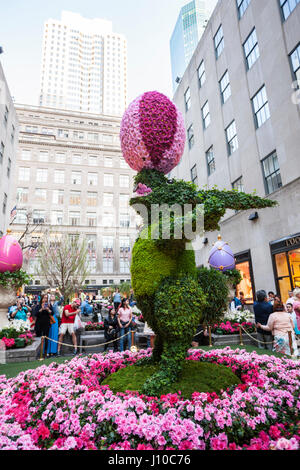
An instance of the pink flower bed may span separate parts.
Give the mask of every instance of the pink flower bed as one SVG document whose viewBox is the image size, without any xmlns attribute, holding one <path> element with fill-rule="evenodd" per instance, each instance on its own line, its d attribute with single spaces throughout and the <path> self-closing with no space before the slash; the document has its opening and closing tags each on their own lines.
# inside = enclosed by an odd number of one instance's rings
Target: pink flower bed
<svg viewBox="0 0 300 470">
<path fill-rule="evenodd" d="M 129 450 L 133 449 L 184 450 L 188 449 L 237 450 L 245 449 L 254 450 L 263 449 L 294 450 L 299 449 L 300 438 L 299 423 L 299 382 L 300 364 L 295 361 L 226 348 L 212 351 L 191 350 L 188 360 L 211 362 L 229 367 L 241 378 L 242 384 L 216 394 L 194 393 L 190 400 L 184 399 L 179 393 L 156 397 L 147 397 L 134 392 L 114 394 L 107 386 L 101 386 L 101 382 L 108 374 L 135 363 L 138 359 L 151 354 L 151 349 L 134 353 L 126 352 L 75 358 L 71 361 L 60 365 L 55 364 L 20 373 L 16 378 L 8 379 L 0 375 L 0 450 L 25 449 L 94 449 Z"/>
<path fill-rule="evenodd" d="M 226 335 L 239 334 L 239 327 L 241 326 L 250 333 L 255 332 L 255 326 L 254 324 L 250 322 L 245 322 L 241 323 L 226 321 L 228 322 L 221 322 L 223 323 L 213 325 L 212 330 L 213 333 L 222 335 Z"/>
</svg>

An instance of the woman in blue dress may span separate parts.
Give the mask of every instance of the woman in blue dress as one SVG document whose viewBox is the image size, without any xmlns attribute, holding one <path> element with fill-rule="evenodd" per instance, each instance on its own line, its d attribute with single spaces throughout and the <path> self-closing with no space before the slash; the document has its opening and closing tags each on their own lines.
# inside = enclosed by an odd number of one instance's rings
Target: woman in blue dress
<svg viewBox="0 0 300 470">
<path fill-rule="evenodd" d="M 59 323 L 59 321 L 60 315 L 58 306 L 62 305 L 64 299 L 59 292 L 60 296 L 60 300 L 56 302 L 56 298 L 54 294 L 51 294 L 50 299 L 50 305 L 52 306 L 53 312 L 53 316 L 55 320 L 55 323 L 51 325 L 49 333 L 49 338 L 58 341 Z M 52 356 L 57 354 L 58 348 L 58 343 L 57 343 L 53 341 L 48 341 L 47 356 Z"/>
</svg>

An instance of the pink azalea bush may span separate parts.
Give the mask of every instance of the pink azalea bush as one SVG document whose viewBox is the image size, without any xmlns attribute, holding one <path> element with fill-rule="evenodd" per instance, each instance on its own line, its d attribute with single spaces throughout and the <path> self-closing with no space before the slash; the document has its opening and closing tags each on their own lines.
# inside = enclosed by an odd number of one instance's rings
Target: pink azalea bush
<svg viewBox="0 0 300 470">
<path fill-rule="evenodd" d="M 253 323 L 249 322 L 241 322 L 243 323 L 234 322 L 226 321 L 228 322 L 223 322 L 219 324 L 214 324 L 212 328 L 212 332 L 216 334 L 227 335 L 238 334 L 240 330 L 239 329 L 240 325 L 241 326 L 250 333 L 255 332 L 255 326 Z"/>
<path fill-rule="evenodd" d="M 135 99 L 129 106 L 124 114 L 121 125 L 120 138 L 123 155 L 130 167 L 137 171 L 144 169 L 156 169 L 166 174 L 178 165 L 183 153 L 186 139 L 184 121 L 182 115 L 175 105 L 164 95 L 156 91 L 151 92 L 147 92 Z"/>
<path fill-rule="evenodd" d="M 79 357 L 60 365 L 54 363 L 21 373 L 15 378 L 8 379 L 0 375 L 0 450 L 56 449 L 65 450 L 81 449 L 138 450 L 191 450 L 195 449 L 228 450 L 298 450 L 300 441 L 299 414 L 300 407 L 299 392 L 300 362 L 238 350 L 228 349 L 205 351 L 191 350 L 187 360 L 211 362 L 231 368 L 240 378 L 242 383 L 219 393 L 194 393 L 190 400 L 184 399 L 179 392 L 158 397 L 149 397 L 133 392 L 115 394 L 106 386 L 101 385 L 102 380 L 109 374 L 135 363 L 138 359 L 151 355 L 151 349 L 134 353 L 129 352 Z"/>
<path fill-rule="evenodd" d="M 104 322 L 87 322 L 85 325 L 85 331 L 99 331 L 104 330 Z"/>
</svg>

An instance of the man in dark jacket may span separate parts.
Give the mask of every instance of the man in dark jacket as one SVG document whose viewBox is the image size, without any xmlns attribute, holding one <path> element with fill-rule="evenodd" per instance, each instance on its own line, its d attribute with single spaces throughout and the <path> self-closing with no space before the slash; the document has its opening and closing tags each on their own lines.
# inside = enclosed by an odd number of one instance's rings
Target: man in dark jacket
<svg viewBox="0 0 300 470">
<path fill-rule="evenodd" d="M 268 301 L 267 294 L 265 290 L 261 290 L 256 293 L 257 300 L 254 304 L 254 311 L 255 319 L 256 323 L 260 323 L 262 325 L 267 325 L 270 314 L 273 313 L 273 307 Z M 272 337 L 271 332 L 265 331 L 261 329 L 257 329 L 258 339 L 260 341 L 259 346 L 260 349 L 267 349 L 272 350 Z"/>
</svg>

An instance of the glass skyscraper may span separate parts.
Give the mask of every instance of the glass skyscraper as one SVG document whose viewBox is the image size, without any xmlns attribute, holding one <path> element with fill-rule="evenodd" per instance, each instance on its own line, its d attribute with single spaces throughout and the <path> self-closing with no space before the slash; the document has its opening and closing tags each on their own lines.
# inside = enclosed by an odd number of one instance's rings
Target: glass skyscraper
<svg viewBox="0 0 300 470">
<path fill-rule="evenodd" d="M 170 42 L 170 46 L 172 73 L 173 92 L 175 92 L 178 84 L 175 80 L 182 77 L 201 37 L 204 31 L 208 19 L 217 1 L 218 0 L 193 0 L 181 8 Z"/>
</svg>

